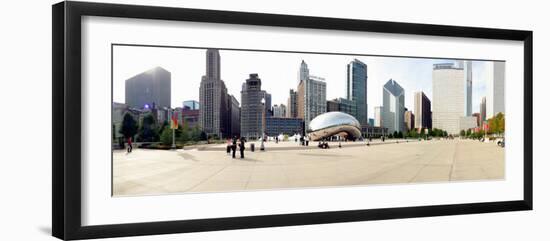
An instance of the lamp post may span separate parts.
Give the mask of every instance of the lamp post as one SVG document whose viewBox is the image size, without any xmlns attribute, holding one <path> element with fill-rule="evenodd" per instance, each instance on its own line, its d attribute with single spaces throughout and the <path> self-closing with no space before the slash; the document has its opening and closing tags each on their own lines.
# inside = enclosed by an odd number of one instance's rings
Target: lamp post
<svg viewBox="0 0 550 241">
<path fill-rule="evenodd" d="M 262 131 L 261 138 L 261 143 L 260 150 L 263 151 L 265 150 L 264 142 L 265 126 L 265 98 L 262 98 L 261 102 L 262 104 L 262 122 L 261 133 Z"/>
<path fill-rule="evenodd" d="M 174 117 L 174 113 L 175 114 L 173 110 L 171 110 L 171 120 L 172 138 L 172 144 L 171 148 L 174 149 L 176 149 L 175 138 L 175 129 L 176 129 L 178 125 L 177 122 L 177 118 Z"/>
</svg>

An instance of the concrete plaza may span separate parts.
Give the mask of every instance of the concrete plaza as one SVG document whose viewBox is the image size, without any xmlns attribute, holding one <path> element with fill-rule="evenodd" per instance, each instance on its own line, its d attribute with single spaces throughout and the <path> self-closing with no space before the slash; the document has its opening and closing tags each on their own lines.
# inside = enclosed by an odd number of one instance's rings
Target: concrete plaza
<svg viewBox="0 0 550 241">
<path fill-rule="evenodd" d="M 317 149 L 315 141 L 307 148 L 302 147 L 293 142 L 267 143 L 265 152 L 259 151 L 259 143 L 256 143 L 256 151 L 251 153 L 248 142 L 244 160 L 240 159 L 237 151 L 237 158 L 233 159 L 225 154 L 225 145 L 210 145 L 174 151 L 134 149 L 130 155 L 123 151 L 113 151 L 113 192 L 114 196 L 201 192 L 218 192 L 248 190 L 316 187 L 381 184 L 462 181 L 467 180 L 491 180 L 504 178 L 504 149 L 491 142 L 487 143 L 471 140 L 456 140 L 404 141 L 387 141 L 383 143 L 376 141 L 369 146 L 364 143 L 342 143 L 343 147 L 338 149 L 338 143 L 331 142 L 331 149 Z"/>
</svg>

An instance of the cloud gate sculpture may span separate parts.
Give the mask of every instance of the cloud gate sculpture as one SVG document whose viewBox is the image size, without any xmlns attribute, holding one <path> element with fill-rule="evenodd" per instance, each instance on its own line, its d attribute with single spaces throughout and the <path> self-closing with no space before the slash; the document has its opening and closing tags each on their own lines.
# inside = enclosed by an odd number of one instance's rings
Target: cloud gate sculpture
<svg viewBox="0 0 550 241">
<path fill-rule="evenodd" d="M 350 139 L 356 139 L 361 137 L 361 127 L 359 121 L 352 116 L 348 114 L 341 112 L 334 111 L 336 112 L 328 112 L 320 115 L 316 117 L 309 123 L 308 134 L 309 138 L 313 141 L 317 141 L 327 137 L 338 135 Z"/>
</svg>

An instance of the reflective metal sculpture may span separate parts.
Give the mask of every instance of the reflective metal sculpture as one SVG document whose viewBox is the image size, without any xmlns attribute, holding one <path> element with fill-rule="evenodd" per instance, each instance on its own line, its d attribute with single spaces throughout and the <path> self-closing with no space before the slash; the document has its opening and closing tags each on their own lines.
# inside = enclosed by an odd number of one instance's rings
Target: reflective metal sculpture
<svg viewBox="0 0 550 241">
<path fill-rule="evenodd" d="M 348 139 L 356 139 L 361 137 L 361 127 L 359 121 L 352 116 L 348 114 L 341 112 L 328 112 L 320 115 L 316 117 L 309 123 L 308 134 L 309 138 L 313 141 L 317 141 L 325 138 L 337 135 L 341 136 Z"/>
</svg>

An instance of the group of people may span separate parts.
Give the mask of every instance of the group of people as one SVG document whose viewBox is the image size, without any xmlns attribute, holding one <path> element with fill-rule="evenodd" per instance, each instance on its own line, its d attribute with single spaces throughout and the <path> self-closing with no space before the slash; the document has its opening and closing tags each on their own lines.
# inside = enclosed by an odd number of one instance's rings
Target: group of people
<svg viewBox="0 0 550 241">
<path fill-rule="evenodd" d="M 301 136 L 300 139 L 300 144 L 303 146 L 308 146 L 309 144 L 309 140 L 310 140 L 308 136 L 307 135 L 305 136 Z"/>
<path fill-rule="evenodd" d="M 236 154 L 236 150 L 238 146 L 240 153 L 240 158 L 242 159 L 244 158 L 245 142 L 246 142 L 244 138 L 237 138 L 235 135 L 235 137 L 227 139 L 227 145 L 226 149 L 227 155 L 232 155 L 232 159 L 233 158 L 235 158 Z"/>
</svg>

